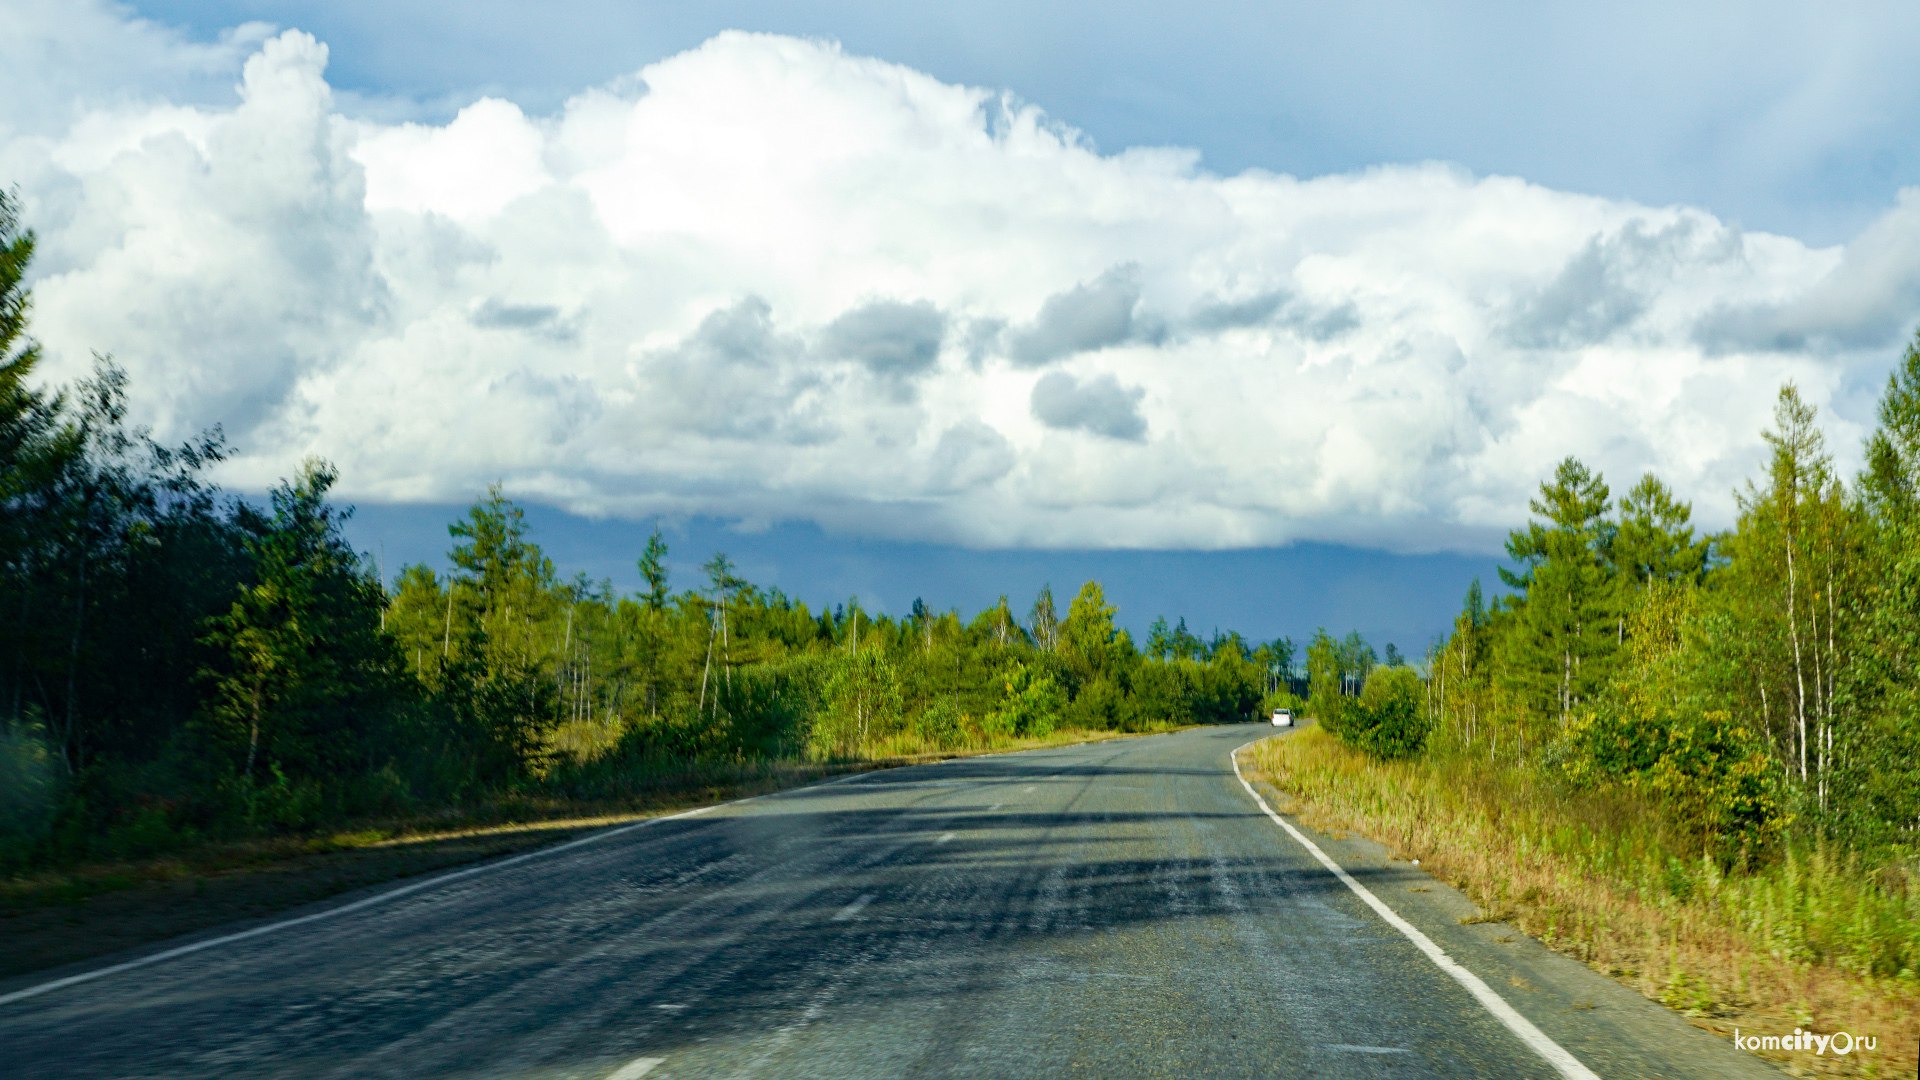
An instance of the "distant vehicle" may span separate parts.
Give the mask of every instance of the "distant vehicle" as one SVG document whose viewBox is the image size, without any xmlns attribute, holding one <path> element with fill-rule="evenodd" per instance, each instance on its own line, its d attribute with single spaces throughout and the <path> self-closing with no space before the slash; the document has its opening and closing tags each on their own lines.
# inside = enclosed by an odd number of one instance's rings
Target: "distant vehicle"
<svg viewBox="0 0 1920 1080">
<path fill-rule="evenodd" d="M 1293 716 L 1290 709 L 1277 709 L 1272 712 L 1271 722 L 1274 726 L 1283 727 L 1289 727 L 1293 725 Z"/>
</svg>

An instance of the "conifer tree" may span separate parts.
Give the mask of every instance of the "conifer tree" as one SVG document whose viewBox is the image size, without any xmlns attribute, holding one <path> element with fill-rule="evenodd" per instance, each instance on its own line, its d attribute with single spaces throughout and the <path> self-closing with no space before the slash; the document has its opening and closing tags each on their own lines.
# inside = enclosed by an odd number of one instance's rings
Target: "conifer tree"
<svg viewBox="0 0 1920 1080">
<path fill-rule="evenodd" d="M 1529 507 L 1539 519 L 1510 534 L 1506 549 L 1519 570 L 1500 569 L 1503 582 L 1522 592 L 1504 674 L 1509 684 L 1522 694 L 1537 714 L 1554 716 L 1563 727 L 1576 707 L 1591 698 L 1605 683 L 1607 663 L 1618 641 L 1611 576 L 1605 554 L 1612 535 L 1606 518 L 1610 493 L 1602 478 L 1571 456 L 1563 460 Z"/>
</svg>

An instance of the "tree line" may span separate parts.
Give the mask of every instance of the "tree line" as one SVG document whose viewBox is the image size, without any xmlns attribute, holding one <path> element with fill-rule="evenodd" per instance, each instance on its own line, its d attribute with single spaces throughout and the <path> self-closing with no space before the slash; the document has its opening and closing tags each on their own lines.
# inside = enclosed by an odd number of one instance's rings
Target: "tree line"
<svg viewBox="0 0 1920 1080">
<path fill-rule="evenodd" d="M 315 826 L 360 815 L 407 813 L 532 791 L 568 798 L 621 798 L 699 766 L 847 758 L 1005 744 L 1062 730 L 1121 730 L 1248 719 L 1297 688 L 1293 645 L 1215 633 L 1207 641 L 1161 618 L 1138 648 L 1097 582 L 1086 582 L 1060 612 L 1050 587 L 1018 614 L 1006 597 L 970 618 L 918 602 L 900 618 L 865 609 L 856 598 L 818 611 L 776 589 L 745 581 L 725 554 L 713 555 L 694 582 L 670 581 L 667 542 L 658 530 L 636 547 L 642 590 L 622 596 L 608 582 L 563 576 L 530 534 L 522 509 L 495 486 L 451 526 L 447 569 L 407 565 L 390 585 L 345 538 L 333 467 L 314 459 L 256 503 L 221 492 L 207 474 L 229 451 L 219 429 L 171 447 L 128 421 L 128 376 L 107 357 L 72 387 L 39 387 L 25 278 L 36 238 L 0 193 L 0 869 L 68 859 L 138 855 L 206 837 Z"/>
<path fill-rule="evenodd" d="M 1908 349 L 1886 383 L 1861 473 L 1849 481 L 1836 468 L 1814 409 L 1791 383 L 1780 390 L 1766 441 L 1766 468 L 1737 493 L 1738 520 L 1727 531 L 1697 534 L 1689 505 L 1649 473 L 1616 499 L 1604 478 L 1571 456 L 1558 464 L 1531 503 L 1532 519 L 1507 540 L 1506 593 L 1490 600 L 1475 581 L 1449 634 L 1430 650 L 1423 705 L 1398 750 L 1417 753 L 1428 733 L 1448 750 L 1537 767 L 1574 786 L 1611 786 L 1639 791 L 1704 848 L 1728 863 L 1765 857 L 1783 844 L 1807 840 L 1869 850 L 1912 847 L 1920 831 L 1920 343 Z"/>
</svg>

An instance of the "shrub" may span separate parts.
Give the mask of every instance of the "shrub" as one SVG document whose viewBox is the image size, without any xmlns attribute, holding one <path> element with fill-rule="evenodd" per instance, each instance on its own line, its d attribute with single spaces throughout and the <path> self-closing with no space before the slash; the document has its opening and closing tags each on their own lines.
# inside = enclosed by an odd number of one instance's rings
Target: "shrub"
<svg viewBox="0 0 1920 1080">
<path fill-rule="evenodd" d="M 1132 675 L 1131 714 L 1137 726 L 1148 726 L 1157 722 L 1180 724 L 1191 723 L 1194 715 L 1192 678 L 1190 673 L 1193 663 L 1184 659 L 1142 664 Z"/>
<path fill-rule="evenodd" d="M 933 700 L 913 719 L 914 732 L 933 746 L 950 747 L 961 743 L 963 734 L 963 718 L 958 706 L 951 697 L 941 696 Z"/>
<path fill-rule="evenodd" d="M 1571 725 L 1556 755 L 1563 773 L 1578 783 L 1615 782 L 1658 795 L 1674 824 L 1705 843 L 1707 850 L 1724 864 L 1771 848 L 1781 837 L 1788 822 L 1781 779 L 1757 733 L 1734 721 L 1729 711 L 1664 707 L 1642 697 L 1582 715 Z"/>
<path fill-rule="evenodd" d="M 1097 676 L 1083 684 L 1065 709 L 1064 718 L 1070 727 L 1083 730 L 1103 730 L 1119 728 L 1130 714 L 1128 703 L 1119 688 L 1106 676 Z M 1023 734 L 1043 735 L 1052 730 L 1053 723 L 1044 723 L 1044 730 L 1027 730 Z"/>
<path fill-rule="evenodd" d="M 1378 758 L 1391 759 L 1410 757 L 1423 749 L 1432 724 L 1425 711 L 1423 685 L 1417 673 L 1407 667 L 1377 667 L 1369 674 L 1358 698 L 1333 711 L 1336 719 L 1327 722 L 1329 729 L 1344 743 Z"/>
<path fill-rule="evenodd" d="M 848 656 L 836 656 L 822 686 L 822 707 L 815 712 L 809 735 L 810 748 L 817 759 L 857 755 L 873 740 L 896 732 L 903 724 L 902 694 L 894 666 L 878 651 L 867 651 Z"/>
<path fill-rule="evenodd" d="M 51 827 L 61 794 L 60 774 L 57 763 L 35 729 L 0 723 L 0 865 L 23 860 L 27 851 L 45 837 Z"/>
<path fill-rule="evenodd" d="M 990 735 L 1044 737 L 1054 730 L 1067 703 L 1065 695 L 1050 675 L 1037 674 L 1027 665 L 1015 665 L 1006 672 L 1002 679 L 1005 694 L 1001 706 L 983 721 L 983 727 Z"/>
</svg>

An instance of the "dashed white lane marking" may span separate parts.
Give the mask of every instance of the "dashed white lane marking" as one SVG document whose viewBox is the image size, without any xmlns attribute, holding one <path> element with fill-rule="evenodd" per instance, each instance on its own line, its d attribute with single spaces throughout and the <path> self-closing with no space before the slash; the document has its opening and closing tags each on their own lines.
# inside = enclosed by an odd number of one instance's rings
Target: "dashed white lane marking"
<svg viewBox="0 0 1920 1080">
<path fill-rule="evenodd" d="M 1037 789 L 1035 785 L 1028 785 L 1022 788 L 1023 793 L 1028 793 L 1033 792 Z"/>
<path fill-rule="evenodd" d="M 655 1057 L 639 1057 L 629 1062 L 607 1076 L 605 1080 L 636 1080 L 647 1075 L 653 1069 L 664 1062 L 665 1058 Z"/>
<path fill-rule="evenodd" d="M 1412 1050 L 1405 1048 L 1372 1046 L 1351 1044 L 1334 1043 L 1322 1045 L 1324 1049 L 1337 1052 L 1381 1055 L 1402 1054 L 1411 1054 Z"/>
<path fill-rule="evenodd" d="M 1391 909 L 1370 890 L 1358 882 L 1303 833 L 1275 812 L 1246 779 L 1238 764 L 1238 752 L 1255 744 L 1250 741 L 1229 754 L 1235 776 L 1265 814 L 1308 851 L 1385 921 L 1405 936 L 1440 969 L 1461 985 L 1495 1017 L 1567 1080 L 1600 1080 L 1595 1074 L 1541 1031 L 1503 999 L 1482 980 L 1443 951 L 1425 934 Z"/>
<path fill-rule="evenodd" d="M 935 843 L 940 844 L 944 844 L 956 839 L 957 833 L 950 831 L 944 833 L 937 838 Z"/>
<path fill-rule="evenodd" d="M 655 1009 L 670 1012 L 678 1012 L 683 1011 L 689 1008 L 688 1004 L 680 1003 L 658 1003 L 653 1006 Z"/>
<path fill-rule="evenodd" d="M 848 921 L 858 916 L 863 909 L 876 899 L 873 894 L 864 894 L 848 904 L 833 916 L 832 920 L 837 922 Z"/>
<path fill-rule="evenodd" d="M 1000 804 L 994 804 L 989 807 L 989 812 L 995 812 L 1001 809 L 1005 805 L 1002 803 Z"/>
</svg>

